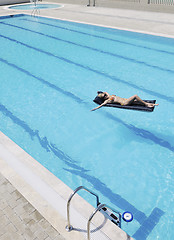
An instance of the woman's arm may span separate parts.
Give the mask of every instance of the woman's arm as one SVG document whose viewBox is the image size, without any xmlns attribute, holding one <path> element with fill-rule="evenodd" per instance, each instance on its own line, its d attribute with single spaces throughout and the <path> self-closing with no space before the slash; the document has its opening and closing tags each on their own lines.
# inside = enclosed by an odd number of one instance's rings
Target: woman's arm
<svg viewBox="0 0 174 240">
<path fill-rule="evenodd" d="M 90 111 L 94 111 L 100 108 L 108 103 L 108 99 L 106 100 L 102 103 L 102 104 L 95 108 Z"/>
</svg>

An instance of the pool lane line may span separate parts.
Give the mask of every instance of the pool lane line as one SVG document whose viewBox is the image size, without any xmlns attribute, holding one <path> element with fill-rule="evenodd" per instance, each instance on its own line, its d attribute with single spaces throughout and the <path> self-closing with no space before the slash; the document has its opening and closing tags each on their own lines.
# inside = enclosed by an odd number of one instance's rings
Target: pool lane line
<svg viewBox="0 0 174 240">
<path fill-rule="evenodd" d="M 108 118 L 120 123 L 128 129 L 137 136 L 151 141 L 156 144 L 169 150 L 174 153 L 174 146 L 167 141 L 157 136 L 151 132 L 142 128 L 139 128 L 131 124 L 129 124 L 123 121 L 119 118 L 112 114 L 108 112 L 104 112 L 105 116 L 109 117 Z"/>
<path fill-rule="evenodd" d="M 23 73 L 24 73 L 29 76 L 32 77 L 37 80 L 49 87 L 67 96 L 71 98 L 77 102 L 80 103 L 84 103 L 84 101 L 77 96 L 72 93 L 61 88 L 49 82 L 38 76 L 36 76 L 28 71 L 29 70 L 26 70 L 20 67 L 13 63 L 11 63 L 4 59 L 0 57 L 0 61 L 11 67 L 12 67 Z"/>
<path fill-rule="evenodd" d="M 42 148 L 44 148 L 47 152 L 51 152 L 57 157 L 61 160 L 67 165 L 72 168 L 80 170 L 85 172 L 90 170 L 85 170 L 84 168 L 79 166 L 78 162 L 73 159 L 65 153 L 54 144 L 48 141 L 47 137 L 45 137 L 45 136 L 41 138 L 39 134 L 39 130 L 35 130 L 31 129 L 29 125 L 23 120 L 22 120 L 16 116 L 2 104 L 0 102 L 0 110 L 4 115 L 12 120 L 14 124 L 16 124 L 23 129 L 24 129 L 24 131 L 30 135 L 31 139 L 33 139 L 33 137 L 37 138 Z"/>
<path fill-rule="evenodd" d="M 142 138 L 149 140 L 162 147 L 166 148 L 171 151 L 174 152 L 174 146 L 171 145 L 170 142 L 167 141 L 156 136 L 152 133 L 146 130 L 138 128 L 133 125 L 130 125 L 126 123 L 120 119 L 110 113 L 106 111 L 103 111 L 102 114 L 104 113 L 106 117 L 119 123 L 120 123 L 136 135 Z M 9 63 L 8 61 L 1 58 L 0 57 L 0 61 L 8 65 L 9 66 L 14 68 L 24 73 L 29 76 L 30 76 L 43 83 L 47 86 L 71 98 L 76 101 L 76 102 L 81 104 L 81 103 L 88 108 L 90 108 L 90 104 L 84 101 L 77 96 L 70 92 L 64 90 L 48 82 L 42 78 L 36 76 L 32 74 L 28 71 L 12 63 Z"/>
<path fill-rule="evenodd" d="M 98 52 L 102 54 L 105 54 L 110 56 L 115 57 L 119 59 L 124 59 L 122 60 L 128 61 L 132 63 L 143 65 L 147 67 L 153 68 L 158 70 L 163 71 L 169 72 L 173 74 L 174 74 L 174 70 L 168 69 L 153 65 L 147 63 L 142 61 L 136 60 L 137 59 L 127 57 L 114 53 L 107 52 L 96 48 L 94 48 L 80 44 L 75 43 L 67 40 L 62 40 L 64 39 L 59 38 L 46 34 L 32 30 L 25 28 L 17 26 L 12 24 L 4 23 L 0 23 L 11 27 L 17 28 L 22 30 L 27 31 L 38 34 L 38 35 L 42 35 L 42 36 L 50 38 L 59 41 L 63 41 L 61 42 L 66 43 L 77 46 L 77 47 L 81 47 L 86 49 Z"/>
<path fill-rule="evenodd" d="M 86 180 L 91 184 L 95 186 L 93 187 L 100 192 L 112 202 L 113 204 L 122 209 L 125 210 L 129 209 L 134 215 L 134 218 L 141 224 L 143 224 L 143 222 L 148 220 L 148 218 L 146 215 L 131 204 L 125 199 L 121 197 L 121 195 L 115 193 L 109 188 L 99 179 L 94 176 L 87 174 L 91 171 L 89 170 L 79 166 L 78 162 L 73 159 L 67 154 L 65 153 L 54 144 L 48 141 L 47 137 L 43 137 L 41 138 L 39 134 L 39 130 L 35 130 L 31 129 L 29 125 L 24 121 L 20 119 L 16 116 L 10 111 L 2 104 L 0 102 L 0 110 L 4 115 L 12 120 L 14 124 L 16 124 L 20 127 L 24 129 L 24 131 L 30 135 L 31 139 L 34 137 L 37 138 L 42 148 L 46 150 L 48 152 L 52 151 L 51 152 L 68 166 L 68 169 L 64 168 L 62 168 L 66 171 L 67 171 L 71 172 L 71 174 L 79 175 L 80 176 Z"/>
<path fill-rule="evenodd" d="M 103 111 L 102 114 L 103 114 L 110 119 L 115 121 L 116 122 L 120 123 L 136 135 L 142 138 L 149 140 L 162 147 L 166 148 L 171 151 L 174 152 L 174 146 L 171 145 L 170 142 L 160 138 L 147 130 L 142 129 L 138 128 L 133 125 L 130 125 L 126 123 L 120 119 L 110 113 L 106 111 Z M 64 90 L 48 82 L 42 78 L 36 76 L 25 70 L 20 67 L 19 67 L 12 63 L 9 63 L 8 61 L 1 58 L 0 57 L 0 61 L 8 65 L 9 66 L 14 68 L 40 81 L 49 87 L 50 87 L 59 92 L 60 92 L 66 96 L 70 97 L 78 103 L 83 104 L 88 108 L 90 108 L 90 104 L 84 101 L 72 93 Z"/>
<path fill-rule="evenodd" d="M 0 38 L 1 37 L 5 39 L 16 43 L 22 45 L 26 47 L 34 50 L 45 54 L 47 55 L 63 61 L 69 64 L 76 65 L 74 66 L 79 67 L 92 72 L 100 75 L 110 79 L 114 81 L 122 83 L 134 88 L 142 91 L 154 96 L 156 96 L 172 103 L 174 103 L 174 98 L 172 97 L 168 97 L 165 95 L 155 92 L 151 90 L 140 87 L 132 83 L 130 83 L 124 80 L 120 79 L 116 77 L 92 68 L 81 64 L 79 63 L 74 62 L 66 58 L 58 56 L 52 53 L 46 51 L 29 45 L 19 41 L 5 36 L 0 34 Z M 28 70 L 23 70 L 26 71 Z"/>
<path fill-rule="evenodd" d="M 98 35 L 90 34 L 83 32 L 72 29 L 67 28 L 55 25 L 42 22 L 41 22 L 37 20 L 37 22 L 32 20 L 26 19 L 17 19 L 20 21 L 26 21 L 30 22 L 37 23 L 44 25 L 53 27 L 69 31 L 85 35 L 92 37 L 98 38 L 110 41 L 119 43 L 132 46 L 134 47 L 141 48 L 149 50 L 158 52 L 163 53 L 165 53 L 173 56 L 174 54 L 174 52 L 164 51 L 166 50 L 159 50 L 154 48 L 146 47 L 148 46 L 143 46 L 127 42 L 114 39 L 106 37 L 103 37 Z M 119 30 L 122 31 L 126 31 L 124 30 Z M 58 20 L 56 21 L 60 21 L 62 20 Z M 63 19 L 62 21 L 64 21 Z M 116 28 L 115 30 L 117 30 Z"/>
</svg>

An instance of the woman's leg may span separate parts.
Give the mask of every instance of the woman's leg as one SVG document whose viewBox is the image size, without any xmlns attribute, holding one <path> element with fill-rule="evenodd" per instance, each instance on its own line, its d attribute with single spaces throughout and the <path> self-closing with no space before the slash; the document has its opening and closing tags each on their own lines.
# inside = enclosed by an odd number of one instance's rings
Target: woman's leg
<svg viewBox="0 0 174 240">
<path fill-rule="evenodd" d="M 124 105 L 130 105 L 134 102 L 139 104 L 142 105 L 149 107 L 152 107 L 159 104 L 155 104 L 144 102 L 139 96 L 135 95 L 127 99 L 124 103 Z"/>
</svg>

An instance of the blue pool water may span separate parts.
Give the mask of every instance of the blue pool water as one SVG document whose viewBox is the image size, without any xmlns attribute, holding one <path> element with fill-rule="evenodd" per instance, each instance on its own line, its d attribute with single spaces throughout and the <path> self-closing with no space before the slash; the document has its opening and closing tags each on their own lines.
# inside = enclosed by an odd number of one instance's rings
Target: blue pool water
<svg viewBox="0 0 174 240">
<path fill-rule="evenodd" d="M 44 9 L 57 8 L 61 7 L 61 5 L 55 4 L 47 4 L 37 3 L 36 5 L 34 4 L 25 4 L 17 5 L 9 7 L 10 9 L 19 10 L 31 10 L 36 8 L 39 9 Z"/>
<path fill-rule="evenodd" d="M 140 240 L 173 239 L 174 231 L 173 225 L 174 219 L 174 115 L 173 107 L 174 103 L 174 39 L 165 38 L 137 33 L 44 18 L 32 18 L 31 16 L 20 15 L 16 16 L 0 18 L 0 65 L 1 73 L 0 84 L 0 130 L 9 137 L 66 184 L 73 189 L 81 185 L 88 187 L 100 196 L 100 201 L 109 205 L 123 213 L 126 209 L 134 214 L 134 221 L 128 224 L 123 224 L 123 229 L 136 239 Z M 159 104 L 152 113 L 134 111 L 111 108 L 102 108 L 94 112 L 89 111 L 96 106 L 93 102 L 97 90 L 101 90 L 124 97 L 129 97 L 137 93 L 142 99 L 156 99 Z M 93 205 L 93 200 L 89 199 Z"/>
</svg>

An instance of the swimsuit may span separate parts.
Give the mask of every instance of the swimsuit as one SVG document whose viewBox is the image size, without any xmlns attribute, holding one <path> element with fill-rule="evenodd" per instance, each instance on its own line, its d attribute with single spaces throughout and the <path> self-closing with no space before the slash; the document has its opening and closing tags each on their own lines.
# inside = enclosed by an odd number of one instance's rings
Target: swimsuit
<svg viewBox="0 0 174 240">
<path fill-rule="evenodd" d="M 121 105 L 123 106 L 125 103 L 125 101 L 128 99 L 117 97 L 115 96 L 117 95 L 111 95 L 109 98 L 109 100 L 113 102 L 115 99 L 115 97 L 119 99 L 116 99 L 116 103 L 117 102 Z M 121 100 L 121 101 L 120 102 L 120 100 Z"/>
<path fill-rule="evenodd" d="M 126 99 L 124 99 L 122 103 L 119 103 L 123 106 L 125 103 Z"/>
<path fill-rule="evenodd" d="M 114 98 L 117 96 L 115 95 L 111 95 L 109 98 L 109 100 L 114 101 Z"/>
</svg>

